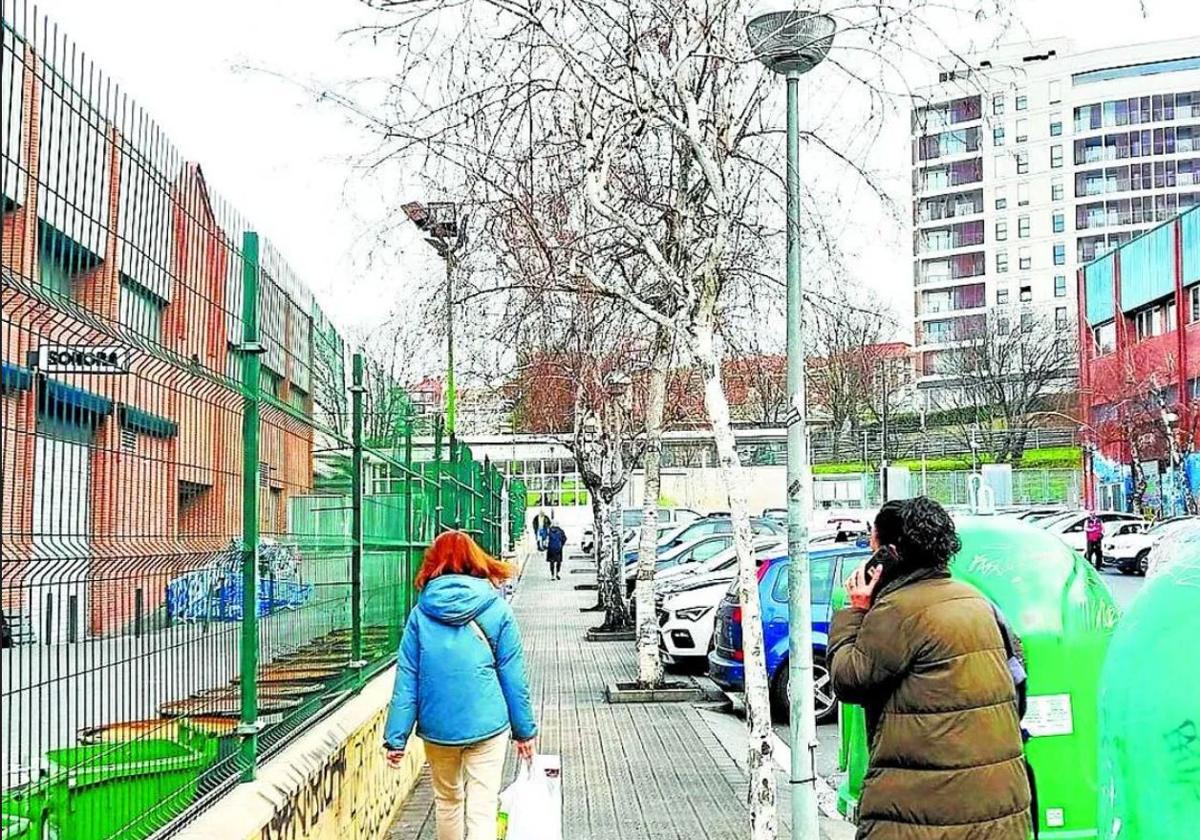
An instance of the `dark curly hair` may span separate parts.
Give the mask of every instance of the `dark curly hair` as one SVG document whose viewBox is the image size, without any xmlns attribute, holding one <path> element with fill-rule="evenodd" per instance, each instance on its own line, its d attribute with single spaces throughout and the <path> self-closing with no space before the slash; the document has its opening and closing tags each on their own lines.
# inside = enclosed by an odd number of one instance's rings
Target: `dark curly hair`
<svg viewBox="0 0 1200 840">
<path fill-rule="evenodd" d="M 903 532 L 903 519 L 905 502 L 901 500 L 891 500 L 882 505 L 874 520 L 874 530 L 876 538 L 881 546 L 898 546 Z"/>
<path fill-rule="evenodd" d="M 944 569 L 962 547 L 951 516 L 938 502 L 926 497 L 918 497 L 902 503 L 900 536 L 895 545 L 900 556 L 901 565 L 909 569 L 925 568 Z"/>
</svg>

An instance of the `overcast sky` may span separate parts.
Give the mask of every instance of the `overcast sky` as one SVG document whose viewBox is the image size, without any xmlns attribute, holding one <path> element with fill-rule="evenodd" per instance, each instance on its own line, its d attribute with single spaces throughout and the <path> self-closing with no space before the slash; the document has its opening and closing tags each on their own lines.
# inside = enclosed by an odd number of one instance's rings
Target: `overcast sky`
<svg viewBox="0 0 1200 840">
<path fill-rule="evenodd" d="M 417 178 L 402 182 L 361 177 L 350 162 L 369 142 L 331 107 L 317 107 L 292 79 L 345 83 L 389 70 L 390 51 L 342 36 L 371 14 L 355 0 L 207 0 L 203 4 L 154 0 L 41 0 L 39 7 L 66 30 L 85 52 L 156 120 L 186 158 L 200 162 L 211 185 L 272 239 L 345 333 L 371 328 L 405 305 L 400 290 L 415 277 L 438 269 L 416 235 L 395 237 L 382 249 L 370 247 L 384 205 L 394 197 L 423 197 Z M 1068 36 L 1082 49 L 1200 34 L 1200 17 L 1192 0 L 1016 0 L 1018 27 L 1005 41 Z M 880 237 L 878 223 L 848 224 L 842 241 L 852 273 L 896 305 L 905 324 L 912 308 L 911 259 L 902 228 Z M 892 173 L 887 182 L 899 202 L 908 201 L 909 151 L 906 120 L 896 118 L 885 135 L 875 166 Z M 882 220 L 868 193 L 848 185 L 848 192 L 865 205 L 858 219 Z"/>
</svg>

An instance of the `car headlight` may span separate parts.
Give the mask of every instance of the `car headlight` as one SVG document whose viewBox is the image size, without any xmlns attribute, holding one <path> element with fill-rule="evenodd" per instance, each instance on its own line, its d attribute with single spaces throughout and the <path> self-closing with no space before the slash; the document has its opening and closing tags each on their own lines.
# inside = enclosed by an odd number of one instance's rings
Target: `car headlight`
<svg viewBox="0 0 1200 840">
<path fill-rule="evenodd" d="M 698 606 L 676 610 L 675 614 L 677 618 L 687 621 L 696 621 L 707 613 L 711 611 L 713 607 L 705 606 Z"/>
</svg>

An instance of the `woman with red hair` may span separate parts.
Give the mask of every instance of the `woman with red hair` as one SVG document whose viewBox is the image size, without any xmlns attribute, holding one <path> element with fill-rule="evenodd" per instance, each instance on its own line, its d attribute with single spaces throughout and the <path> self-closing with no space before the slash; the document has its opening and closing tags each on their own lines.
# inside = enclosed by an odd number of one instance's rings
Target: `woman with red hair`
<svg viewBox="0 0 1200 840">
<path fill-rule="evenodd" d="M 519 631 L 511 608 L 496 588 L 515 574 L 514 566 L 487 555 L 468 534 L 454 530 L 440 535 L 428 550 L 414 583 L 422 593 L 406 624 L 398 656 L 395 686 L 384 735 L 390 765 L 400 767 L 413 725 L 425 743 L 434 792 L 438 840 L 494 840 L 504 757 L 511 732 L 520 759 L 532 760 L 536 730 Z"/>
</svg>

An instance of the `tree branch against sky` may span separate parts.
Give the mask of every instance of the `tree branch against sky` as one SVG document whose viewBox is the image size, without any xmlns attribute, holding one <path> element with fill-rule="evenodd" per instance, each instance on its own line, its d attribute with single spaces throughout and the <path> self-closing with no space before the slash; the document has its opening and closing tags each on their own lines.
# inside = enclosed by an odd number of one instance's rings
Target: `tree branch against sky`
<svg viewBox="0 0 1200 840">
<path fill-rule="evenodd" d="M 496 256 L 489 279 L 497 289 L 511 285 L 508 275 L 542 278 L 546 286 L 619 300 L 632 312 L 674 334 L 680 351 L 698 368 L 732 514 L 739 565 L 738 592 L 747 626 L 761 622 L 744 482 L 722 378 L 722 302 L 749 293 L 780 266 L 781 84 L 750 57 L 744 34 L 746 3 L 571 0 L 551 7 L 524 0 L 488 0 L 472 6 L 423 0 L 376 0 L 374 5 L 396 12 L 395 21 L 371 33 L 398 42 L 404 74 L 419 66 L 428 88 L 393 85 L 388 110 L 370 123 L 381 135 L 380 161 L 407 155 L 441 180 L 448 191 L 461 190 L 477 212 L 506 222 L 491 231 Z M 908 109 L 907 88 L 896 64 L 916 48 L 940 55 L 952 50 L 939 37 L 959 15 L 996 15 L 995 3 L 948 4 L 910 0 L 896 4 L 823 4 L 839 23 L 838 51 L 822 71 L 821 85 L 841 91 L 836 110 L 806 112 L 805 129 L 813 165 L 848 168 L 870 186 L 872 171 L 862 163 L 882 112 Z M 775 837 L 778 829 L 767 684 L 761 635 L 748 633 L 745 646 L 747 704 L 750 718 L 751 836 Z M 822 212 L 806 213 L 807 239 L 835 255 L 839 232 Z M 810 212 L 819 207 L 818 175 L 807 180 Z M 474 280 L 490 282 L 485 269 Z"/>
</svg>

